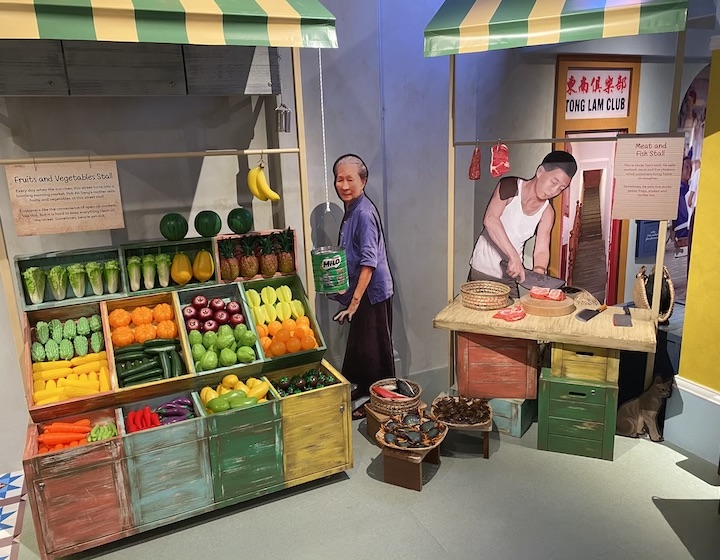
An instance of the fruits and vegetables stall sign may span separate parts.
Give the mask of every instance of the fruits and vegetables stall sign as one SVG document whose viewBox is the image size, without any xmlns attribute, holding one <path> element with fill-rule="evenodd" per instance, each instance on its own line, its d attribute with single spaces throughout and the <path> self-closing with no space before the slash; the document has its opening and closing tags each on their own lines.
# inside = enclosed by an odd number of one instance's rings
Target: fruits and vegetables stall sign
<svg viewBox="0 0 720 560">
<path fill-rule="evenodd" d="M 29 236 L 125 228 L 116 162 L 107 162 L 22 165 L 9 165 L 5 167 L 17 236 Z"/>
</svg>

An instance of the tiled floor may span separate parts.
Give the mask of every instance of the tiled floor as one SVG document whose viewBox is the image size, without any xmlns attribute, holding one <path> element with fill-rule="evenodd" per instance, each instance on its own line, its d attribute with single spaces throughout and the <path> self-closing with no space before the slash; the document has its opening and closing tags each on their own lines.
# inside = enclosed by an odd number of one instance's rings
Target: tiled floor
<svg viewBox="0 0 720 560">
<path fill-rule="evenodd" d="M 0 475 L 0 560 L 15 560 L 19 559 L 20 544 L 19 540 L 25 516 L 26 502 L 24 479 L 23 471 L 18 471 Z"/>
</svg>

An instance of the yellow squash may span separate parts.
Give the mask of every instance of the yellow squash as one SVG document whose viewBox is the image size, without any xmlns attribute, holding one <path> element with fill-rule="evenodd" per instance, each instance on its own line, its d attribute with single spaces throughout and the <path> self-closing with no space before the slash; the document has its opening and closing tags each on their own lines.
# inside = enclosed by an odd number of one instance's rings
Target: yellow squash
<svg viewBox="0 0 720 560">
<path fill-rule="evenodd" d="M 189 258 L 184 253 L 180 252 L 174 256 L 171 267 L 171 276 L 172 280 L 181 286 L 183 286 L 189 282 L 193 275 L 193 270 Z"/>
<path fill-rule="evenodd" d="M 204 282 L 210 280 L 213 276 L 215 271 L 213 257 L 207 250 L 200 250 L 196 255 L 193 262 L 192 269 L 193 276 L 200 282 Z"/>
</svg>

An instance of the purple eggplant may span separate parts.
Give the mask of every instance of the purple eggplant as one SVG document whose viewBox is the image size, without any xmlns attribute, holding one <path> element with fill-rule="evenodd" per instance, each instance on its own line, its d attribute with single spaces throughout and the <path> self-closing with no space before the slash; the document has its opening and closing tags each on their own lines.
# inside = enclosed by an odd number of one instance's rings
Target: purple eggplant
<svg viewBox="0 0 720 560">
<path fill-rule="evenodd" d="M 173 400 L 172 404 L 180 405 L 190 407 L 192 407 L 192 401 L 189 399 L 185 397 L 180 397 Z"/>
</svg>

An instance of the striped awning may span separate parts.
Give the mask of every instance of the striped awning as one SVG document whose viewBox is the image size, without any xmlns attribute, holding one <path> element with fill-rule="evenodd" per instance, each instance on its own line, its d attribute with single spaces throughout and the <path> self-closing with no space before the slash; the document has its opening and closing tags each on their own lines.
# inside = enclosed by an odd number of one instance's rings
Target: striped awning
<svg viewBox="0 0 720 560">
<path fill-rule="evenodd" d="M 623 36 L 681 31 L 685 28 L 688 0 L 446 0 L 424 31 L 425 57 L 493 50 Z"/>
<path fill-rule="evenodd" d="M 0 0 L 0 39 L 41 39 L 219 45 L 337 48 L 337 41 L 334 16 L 316 0 Z"/>
</svg>

